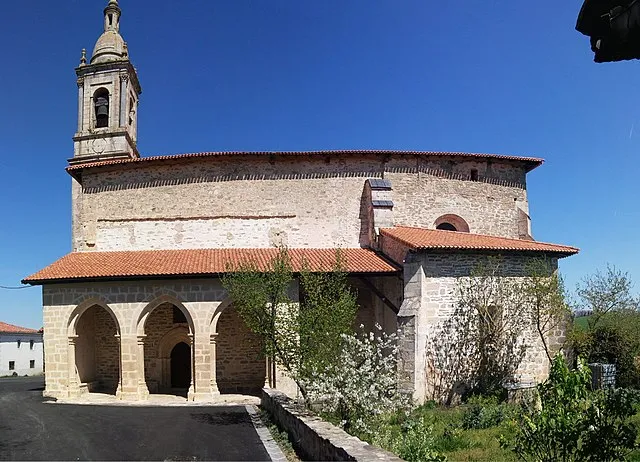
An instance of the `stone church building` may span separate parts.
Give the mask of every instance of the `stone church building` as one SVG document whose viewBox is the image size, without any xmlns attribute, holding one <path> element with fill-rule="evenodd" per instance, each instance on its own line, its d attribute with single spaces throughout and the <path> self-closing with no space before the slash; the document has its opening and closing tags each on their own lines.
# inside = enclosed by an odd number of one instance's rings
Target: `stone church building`
<svg viewBox="0 0 640 462">
<path fill-rule="evenodd" d="M 403 378 L 418 400 L 424 399 L 427 386 L 425 349 L 432 327 L 449 314 L 456 302 L 455 281 L 467 275 L 486 255 L 502 255 L 505 276 L 523 276 L 527 262 L 541 255 L 557 265 L 558 259 L 577 253 L 574 247 L 536 242 L 532 239 L 526 187 L 527 173 L 543 164 L 538 158 L 469 153 L 364 150 L 301 152 L 211 152 L 166 156 L 141 156 L 137 148 L 139 99 L 142 88 L 120 31 L 121 10 L 117 0 L 110 0 L 104 12 L 104 29 L 89 59 L 85 52 L 76 71 L 78 88 L 78 126 L 67 170 L 72 180 L 72 252 L 23 281 L 43 289 L 46 396 L 64 398 L 99 390 L 126 399 L 145 399 L 152 393 L 180 393 L 193 400 L 207 400 L 220 393 L 252 393 L 267 384 L 281 388 L 285 383 L 261 355 L 259 342 L 245 326 L 221 285 L 220 277 L 232 264 L 252 260 L 265 267 L 281 245 L 289 247 L 294 267 L 306 260 L 314 271 L 330 270 L 340 248 L 360 306 L 357 322 L 371 328 L 376 322 L 389 331 L 400 329 Z M 535 347 L 526 362 L 531 378 L 542 378 L 547 369 L 545 356 Z"/>
</svg>

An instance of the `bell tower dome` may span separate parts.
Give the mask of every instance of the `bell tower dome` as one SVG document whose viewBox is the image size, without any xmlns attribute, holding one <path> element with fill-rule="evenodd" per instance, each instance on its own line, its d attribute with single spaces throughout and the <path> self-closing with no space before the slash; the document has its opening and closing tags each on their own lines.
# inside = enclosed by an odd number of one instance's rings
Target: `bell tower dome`
<svg viewBox="0 0 640 462">
<path fill-rule="evenodd" d="M 127 45 L 120 33 L 120 20 L 122 12 L 117 0 L 109 0 L 104 12 L 104 31 L 97 41 L 90 59 L 87 63 L 86 49 L 82 51 L 80 63 L 76 70 L 78 89 L 78 127 L 74 139 L 74 157 L 68 161 L 72 164 L 119 158 L 138 158 L 139 154 L 136 146 L 137 136 L 137 113 L 141 89 L 136 70 L 130 60 Z"/>
</svg>

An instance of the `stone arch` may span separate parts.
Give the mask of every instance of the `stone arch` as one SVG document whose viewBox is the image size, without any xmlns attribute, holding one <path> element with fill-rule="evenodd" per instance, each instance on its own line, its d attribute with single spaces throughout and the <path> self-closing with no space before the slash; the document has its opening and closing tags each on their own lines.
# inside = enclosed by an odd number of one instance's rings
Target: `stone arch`
<svg viewBox="0 0 640 462">
<path fill-rule="evenodd" d="M 210 334 L 214 335 L 217 334 L 217 324 L 220 317 L 225 309 L 232 305 L 232 301 L 230 297 L 227 297 L 217 306 L 209 319 L 207 324 L 210 330 Z"/>
<path fill-rule="evenodd" d="M 470 230 L 468 223 L 461 217 L 457 215 L 453 214 L 445 214 L 436 219 L 434 223 L 434 228 L 439 229 L 453 231 L 464 232 L 468 233 Z"/>
<path fill-rule="evenodd" d="M 160 389 L 166 390 L 172 388 L 171 377 L 172 367 L 171 358 L 171 354 L 174 348 L 180 343 L 184 343 L 193 349 L 192 337 L 188 333 L 187 328 L 180 326 L 182 327 L 176 327 L 167 332 L 159 341 L 157 347 L 157 355 L 161 370 L 160 375 L 161 379 L 159 385 Z"/>
<path fill-rule="evenodd" d="M 101 299 L 96 297 L 92 297 L 79 304 L 72 312 L 68 319 L 67 329 L 68 337 L 72 337 L 76 335 L 77 324 L 83 313 L 94 306 L 99 306 L 109 313 L 115 322 L 117 330 L 117 334 L 120 334 L 120 321 L 115 313 L 106 302 Z"/>
<path fill-rule="evenodd" d="M 190 356 L 186 361 L 190 366 L 190 378 L 191 382 L 188 393 L 194 392 L 194 337 L 195 327 L 192 314 L 176 297 L 165 293 L 155 298 L 144 307 L 137 317 L 135 328 L 138 338 L 138 348 L 139 367 L 141 383 L 145 383 L 148 393 L 169 393 L 181 395 L 184 390 L 171 390 L 170 374 L 171 370 L 170 354 L 175 345 L 182 342 L 187 344 L 190 348 Z M 187 322 L 174 320 L 173 311 L 176 309 L 180 310 Z"/>
<path fill-rule="evenodd" d="M 195 327 L 192 315 L 186 307 L 175 297 L 171 295 L 165 294 L 157 297 L 147 304 L 140 313 L 136 321 L 135 330 L 138 336 L 145 336 L 145 323 L 150 314 L 159 306 L 165 304 L 170 304 L 181 310 L 187 320 L 189 330 L 189 334 L 193 335 L 195 331 Z"/>
<path fill-rule="evenodd" d="M 100 391 L 116 395 L 121 386 L 122 377 L 121 370 L 120 324 L 117 316 L 109 306 L 100 299 L 96 298 L 91 298 L 84 301 L 74 309 L 69 317 L 67 329 L 68 333 L 69 383 L 70 395 L 85 392 Z"/>
</svg>

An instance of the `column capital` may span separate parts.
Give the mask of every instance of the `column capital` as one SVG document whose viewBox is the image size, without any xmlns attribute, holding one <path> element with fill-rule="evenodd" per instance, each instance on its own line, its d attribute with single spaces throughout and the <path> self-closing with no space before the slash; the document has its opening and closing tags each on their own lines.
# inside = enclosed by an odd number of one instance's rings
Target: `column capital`
<svg viewBox="0 0 640 462">
<path fill-rule="evenodd" d="M 212 333 L 214 334 L 210 334 L 210 344 L 216 344 L 216 341 L 219 334 L 217 333 Z"/>
<path fill-rule="evenodd" d="M 128 74 L 120 74 L 120 80 L 123 82 L 128 82 L 130 77 L 129 76 Z"/>
<path fill-rule="evenodd" d="M 137 341 L 138 345 L 144 345 L 146 337 L 146 334 L 142 334 L 144 335 L 137 335 Z"/>
<path fill-rule="evenodd" d="M 71 345 L 75 345 L 77 340 L 80 337 L 77 335 L 72 335 L 68 336 L 68 344 Z"/>
<path fill-rule="evenodd" d="M 79 77 L 77 80 L 77 86 L 80 88 L 84 86 L 84 77 Z"/>
</svg>

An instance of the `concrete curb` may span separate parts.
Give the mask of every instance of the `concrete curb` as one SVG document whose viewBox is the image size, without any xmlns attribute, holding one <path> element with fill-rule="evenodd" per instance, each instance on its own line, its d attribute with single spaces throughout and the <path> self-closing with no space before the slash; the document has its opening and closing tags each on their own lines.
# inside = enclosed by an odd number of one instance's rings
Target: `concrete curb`
<svg viewBox="0 0 640 462">
<path fill-rule="evenodd" d="M 272 461 L 277 462 L 287 462 L 287 458 L 273 438 L 273 437 L 258 415 L 253 405 L 246 405 L 245 407 L 250 416 L 254 426 L 262 442 Z"/>
</svg>

